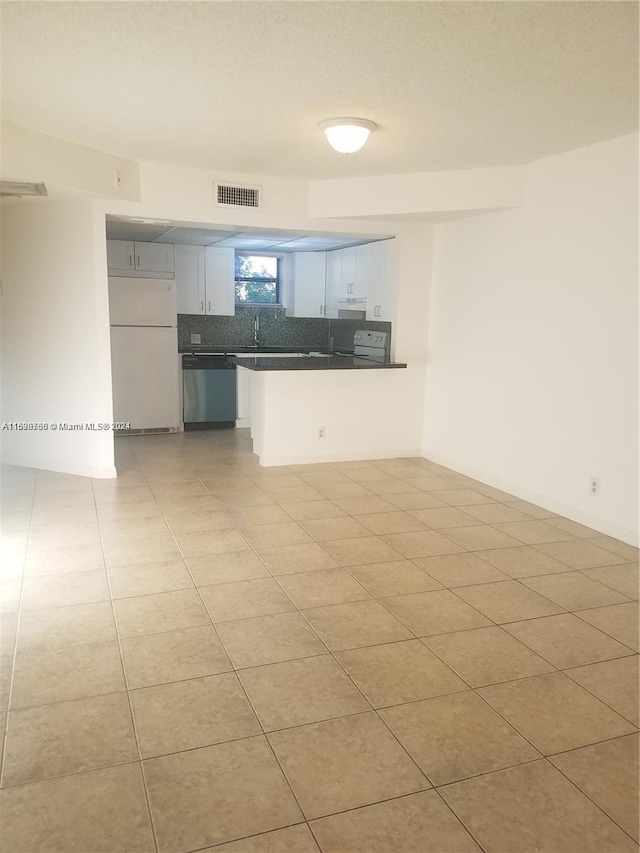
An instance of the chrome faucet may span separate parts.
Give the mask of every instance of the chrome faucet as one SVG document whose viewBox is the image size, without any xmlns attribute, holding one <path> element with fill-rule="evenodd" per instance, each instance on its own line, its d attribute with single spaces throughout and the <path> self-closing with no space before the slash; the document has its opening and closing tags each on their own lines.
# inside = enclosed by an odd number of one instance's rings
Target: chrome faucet
<svg viewBox="0 0 640 853">
<path fill-rule="evenodd" d="M 259 339 L 259 316 L 257 312 L 254 316 L 253 325 L 253 344 L 258 347 Z"/>
</svg>

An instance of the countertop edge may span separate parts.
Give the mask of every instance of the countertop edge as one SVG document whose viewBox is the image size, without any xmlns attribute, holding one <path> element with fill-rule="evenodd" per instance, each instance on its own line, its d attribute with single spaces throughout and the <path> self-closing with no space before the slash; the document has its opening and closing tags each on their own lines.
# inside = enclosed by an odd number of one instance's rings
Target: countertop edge
<svg viewBox="0 0 640 853">
<path fill-rule="evenodd" d="M 315 357 L 308 356 L 295 359 L 262 358 L 248 359 L 242 359 L 242 364 L 237 365 L 246 369 L 256 371 L 271 371 L 275 372 L 309 370 L 314 371 L 347 370 L 375 370 L 404 369 L 408 367 L 407 363 L 389 362 L 383 363 L 363 360 L 346 356 L 342 357 L 329 358 Z"/>
</svg>

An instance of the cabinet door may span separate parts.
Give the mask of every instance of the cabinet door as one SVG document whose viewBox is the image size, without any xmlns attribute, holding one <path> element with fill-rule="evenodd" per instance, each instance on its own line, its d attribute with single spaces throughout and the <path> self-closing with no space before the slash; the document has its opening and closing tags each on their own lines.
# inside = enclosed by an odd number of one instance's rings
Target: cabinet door
<svg viewBox="0 0 640 853">
<path fill-rule="evenodd" d="M 355 248 L 353 251 L 355 265 L 354 276 L 354 282 L 349 295 L 353 297 L 367 298 L 369 294 L 371 277 L 371 263 L 372 243 Z"/>
<path fill-rule="evenodd" d="M 334 250 L 326 253 L 326 304 L 328 309 L 333 310 L 337 310 L 339 305 L 338 300 L 342 294 L 342 254 L 341 250 Z"/>
<path fill-rule="evenodd" d="M 371 245 L 371 287 L 367 304 L 366 320 L 377 320 L 392 321 L 391 296 L 394 284 L 393 278 L 394 274 L 394 240 L 386 240 Z"/>
<path fill-rule="evenodd" d="M 175 285 L 176 283 L 178 313 L 185 314 L 205 314 L 205 247 L 185 245 L 175 245 L 174 249 L 175 255 Z"/>
<path fill-rule="evenodd" d="M 321 252 L 295 253 L 293 276 L 294 299 L 292 316 L 299 317 L 320 318 L 325 316 L 326 296 L 325 290 L 326 284 L 326 252 Z"/>
<path fill-rule="evenodd" d="M 109 271 L 130 271 L 134 269 L 134 242 L 115 240 L 107 240 L 107 265 Z"/>
<path fill-rule="evenodd" d="M 234 267 L 235 253 L 233 249 L 209 247 L 205 249 L 205 277 L 206 289 L 205 314 L 235 316 L 235 274 Z"/>
<path fill-rule="evenodd" d="M 174 250 L 173 244 L 136 242 L 134 245 L 135 249 L 135 269 L 141 271 L 159 273 L 168 273 L 174 271 Z"/>
<path fill-rule="evenodd" d="M 395 263 L 396 239 L 386 240 L 382 245 L 385 247 L 384 264 L 384 275 L 379 302 L 378 319 L 392 322 L 393 317 L 393 297 L 396 285 L 395 276 Z"/>
<path fill-rule="evenodd" d="M 374 320 L 381 319 L 380 314 L 386 302 L 385 289 L 386 247 L 386 242 L 378 242 L 371 245 L 370 262 L 370 285 L 367 304 L 366 317 L 367 320 Z"/>
<path fill-rule="evenodd" d="M 339 250 L 342 256 L 341 285 L 341 291 L 340 295 L 343 299 L 355 296 L 356 276 L 356 249 Z"/>
</svg>

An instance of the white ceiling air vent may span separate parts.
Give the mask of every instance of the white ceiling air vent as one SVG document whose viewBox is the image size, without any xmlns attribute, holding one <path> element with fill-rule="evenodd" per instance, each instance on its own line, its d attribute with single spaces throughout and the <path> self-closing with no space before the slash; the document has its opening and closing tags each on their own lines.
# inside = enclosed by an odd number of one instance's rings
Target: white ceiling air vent
<svg viewBox="0 0 640 853">
<path fill-rule="evenodd" d="M 233 185 L 224 182 L 214 181 L 214 199 L 217 206 L 227 207 L 261 209 L 261 186 Z"/>
<path fill-rule="evenodd" d="M 14 197 L 18 198 L 26 196 L 39 197 L 45 197 L 49 195 L 45 183 L 18 181 L 8 181 L 2 180 L 0 183 L 0 197 Z"/>
</svg>

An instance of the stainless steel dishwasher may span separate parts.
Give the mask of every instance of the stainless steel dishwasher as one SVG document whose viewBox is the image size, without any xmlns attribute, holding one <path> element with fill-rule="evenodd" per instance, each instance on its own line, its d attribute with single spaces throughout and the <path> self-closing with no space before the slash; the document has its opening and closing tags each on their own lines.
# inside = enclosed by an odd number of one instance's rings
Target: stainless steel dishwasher
<svg viewBox="0 0 640 853">
<path fill-rule="evenodd" d="M 217 355 L 198 355 L 183 355 L 182 361 L 183 375 L 183 418 L 185 430 L 211 429 L 235 426 L 237 407 L 236 396 L 236 365 L 234 360 L 223 354 Z"/>
</svg>

